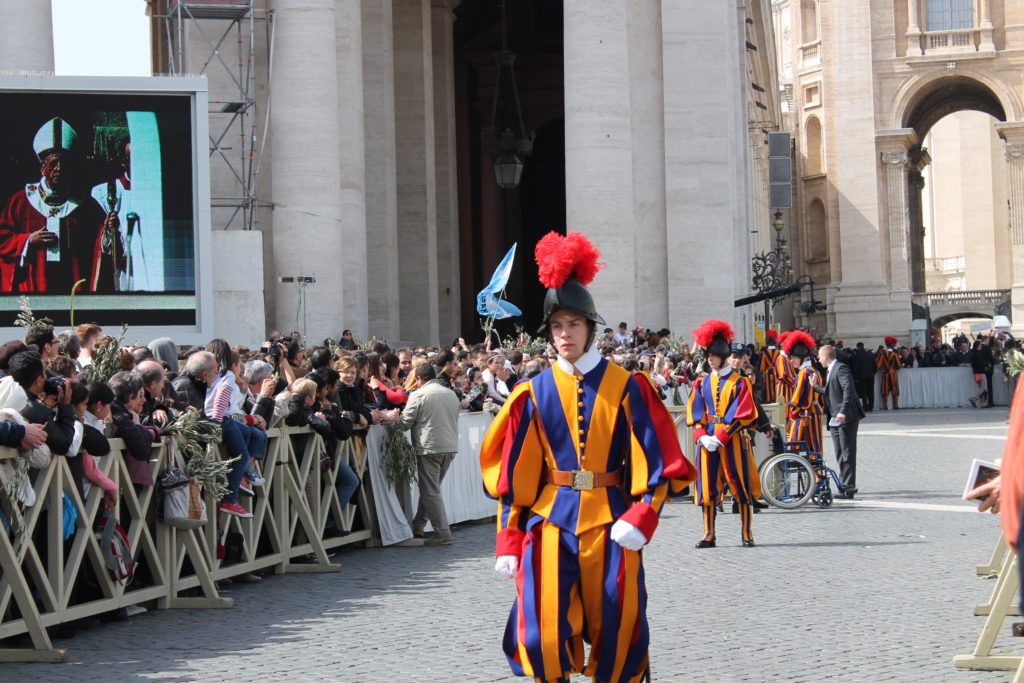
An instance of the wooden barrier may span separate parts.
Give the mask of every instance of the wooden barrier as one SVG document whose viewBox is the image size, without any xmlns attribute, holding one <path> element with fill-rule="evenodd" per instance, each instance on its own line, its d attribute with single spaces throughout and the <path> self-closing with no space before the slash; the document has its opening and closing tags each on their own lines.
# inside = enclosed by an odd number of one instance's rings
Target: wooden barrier
<svg viewBox="0 0 1024 683">
<path fill-rule="evenodd" d="M 1005 556 L 1008 551 L 1008 547 L 1005 541 L 1005 535 L 1001 533 L 997 541 L 987 565 L 977 565 L 975 569 L 977 575 L 986 578 L 997 578 L 999 569 Z"/>
<path fill-rule="evenodd" d="M 216 581 L 271 567 L 275 573 L 339 571 L 329 560 L 327 551 L 338 546 L 370 540 L 374 523 L 372 502 L 365 486 L 359 486 L 354 504 L 342 508 L 333 482 L 342 461 L 349 465 L 362 480 L 366 465 L 356 438 L 338 444 L 330 471 L 320 472 L 321 437 L 307 428 L 269 429 L 267 454 L 263 466 L 264 486 L 256 489 L 254 498 L 241 497 L 241 503 L 254 514 L 251 520 L 216 514 L 216 501 L 206 495 L 208 524 L 193 530 L 180 530 L 158 522 L 156 488 L 134 487 L 124 463 L 124 443 L 111 438 L 111 454 L 97 459 L 98 467 L 118 485 L 122 496 L 113 512 L 126 531 L 134 557 L 146 565 L 138 580 L 125 587 L 113 579 L 106 567 L 93 525 L 102 503 L 103 489 L 94 485 L 84 501 L 78 492 L 66 457 L 54 457 L 47 468 L 31 472 L 38 501 L 25 511 L 6 509 L 14 522 L 24 526 L 26 532 L 16 548 L 6 530 L 0 528 L 0 640 L 23 634 L 29 635 L 33 648 L 13 649 L 0 647 L 0 662 L 24 661 L 49 662 L 66 661 L 67 652 L 53 647 L 45 628 L 140 603 L 154 604 L 157 608 L 231 608 L 232 600 L 219 596 Z M 149 465 L 155 481 L 167 465 L 170 450 L 166 440 L 154 445 Z M 220 551 L 229 532 L 241 534 L 242 550 L 239 560 L 228 565 Z M 62 536 L 65 496 L 77 513 L 74 533 L 66 541 Z M 329 519 L 343 535 L 323 538 Z M 19 457 L 16 451 L 0 448 L 0 461 Z M 295 558 L 311 554 L 315 561 L 296 564 Z M 364 528 L 351 531 L 357 514 Z M 9 468 L 0 467 L 0 483 Z"/>
<path fill-rule="evenodd" d="M 1019 571 L 1017 555 L 1008 551 L 1003 556 L 994 588 L 988 604 L 984 606 L 987 617 L 972 654 L 953 656 L 954 667 L 978 670 L 1018 670 L 1016 680 L 1024 681 L 1024 659 L 1020 656 L 992 655 L 992 648 L 1007 616 L 1020 612 L 1012 605 L 1019 592 Z M 979 606 L 975 606 L 975 613 L 978 614 Z"/>
</svg>

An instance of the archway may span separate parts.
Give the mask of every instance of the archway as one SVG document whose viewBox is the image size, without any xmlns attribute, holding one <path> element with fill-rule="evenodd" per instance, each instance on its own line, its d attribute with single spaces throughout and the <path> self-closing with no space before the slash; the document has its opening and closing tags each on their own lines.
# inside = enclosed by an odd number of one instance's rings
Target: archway
<svg viewBox="0 0 1024 683">
<path fill-rule="evenodd" d="M 1003 99 L 987 84 L 968 75 L 952 74 L 921 82 L 917 90 L 902 99 L 905 103 L 900 120 L 904 130 L 910 129 L 906 168 L 908 285 L 915 294 L 1009 288 L 1012 276 L 1004 263 L 997 263 L 1009 249 L 998 248 L 1009 244 L 1005 205 L 1005 164 L 1001 143 L 995 133 L 994 123 L 1007 120 Z"/>
</svg>

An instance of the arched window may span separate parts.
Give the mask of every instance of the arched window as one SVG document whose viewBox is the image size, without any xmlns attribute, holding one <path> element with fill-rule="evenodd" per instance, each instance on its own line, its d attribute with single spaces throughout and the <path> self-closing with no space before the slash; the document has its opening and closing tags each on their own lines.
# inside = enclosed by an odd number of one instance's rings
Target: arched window
<svg viewBox="0 0 1024 683">
<path fill-rule="evenodd" d="M 805 171 L 805 175 L 812 175 L 819 174 L 824 172 L 824 161 L 822 134 L 821 125 L 819 120 L 816 116 L 812 116 L 807 119 L 805 126 L 806 164 Z"/>
<path fill-rule="evenodd" d="M 926 0 L 926 31 L 944 31 L 970 29 L 973 27 L 973 0 Z"/>
<path fill-rule="evenodd" d="M 801 39 L 804 44 L 813 42 L 818 40 L 817 0 L 803 0 L 801 13 L 802 27 Z"/>
<path fill-rule="evenodd" d="M 808 259 L 825 259 L 829 257 L 828 246 L 828 223 L 824 205 L 820 199 L 815 199 L 809 204 L 806 215 L 805 245 Z"/>
</svg>

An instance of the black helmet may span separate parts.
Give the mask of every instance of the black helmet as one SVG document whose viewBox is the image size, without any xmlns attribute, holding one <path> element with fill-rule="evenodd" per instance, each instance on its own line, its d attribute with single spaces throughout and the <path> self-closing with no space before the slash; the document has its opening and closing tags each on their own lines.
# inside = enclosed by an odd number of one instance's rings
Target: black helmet
<svg viewBox="0 0 1024 683">
<path fill-rule="evenodd" d="M 581 316 L 588 320 L 600 325 L 604 325 L 605 321 L 596 311 L 592 296 L 587 288 L 577 280 L 570 278 L 559 288 L 549 288 L 545 296 L 543 314 L 543 323 L 538 331 L 543 334 L 547 329 L 548 323 L 552 315 L 560 310 L 564 310 Z"/>
</svg>

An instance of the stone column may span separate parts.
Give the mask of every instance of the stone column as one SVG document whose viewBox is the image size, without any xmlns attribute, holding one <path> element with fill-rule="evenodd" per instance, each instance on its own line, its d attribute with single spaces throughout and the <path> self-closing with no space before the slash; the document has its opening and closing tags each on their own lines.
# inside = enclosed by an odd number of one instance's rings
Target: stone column
<svg viewBox="0 0 1024 683">
<path fill-rule="evenodd" d="M 401 143 L 396 145 L 397 208 L 399 253 L 399 291 L 402 313 L 399 326 L 401 339 L 424 345 L 439 342 L 439 326 L 435 157 L 431 9 L 429 0 L 393 0 L 394 70 L 396 137 Z"/>
<path fill-rule="evenodd" d="M 399 297 L 396 178 L 395 102 L 392 15 L 391 3 L 373 0 L 362 3 L 362 25 L 365 187 L 365 196 L 368 305 L 368 334 L 387 339 L 399 339 L 400 302 Z"/>
<path fill-rule="evenodd" d="M 305 288 L 305 310 L 298 315 L 298 327 L 307 338 L 315 340 L 338 334 L 345 318 L 343 276 L 339 261 L 344 246 L 341 218 L 337 70 L 334 0 L 275 0 L 275 74 L 271 97 L 270 124 L 273 161 L 271 170 L 274 206 L 272 239 L 274 244 L 276 325 L 284 333 L 294 328 L 300 296 L 294 284 L 276 282 L 277 276 L 315 276 L 316 283 Z"/>
<path fill-rule="evenodd" d="M 667 251 L 673 261 L 668 269 L 670 328 L 692 341 L 691 331 L 707 318 L 731 320 L 744 337 L 753 331 L 742 326 L 741 312 L 732 305 L 737 295 L 749 293 L 750 263 L 747 253 L 750 228 L 745 216 L 749 184 L 746 162 L 747 129 L 745 92 L 749 90 L 746 74 L 742 18 L 735 3 L 709 2 L 702 0 L 661 0 L 666 205 Z"/>
<path fill-rule="evenodd" d="M 906 36 L 908 41 L 907 50 L 907 56 L 920 56 L 924 54 L 921 47 L 921 30 L 919 22 L 918 0 L 907 0 L 908 26 Z"/>
<path fill-rule="evenodd" d="M 880 132 L 876 139 L 880 157 L 880 171 L 883 203 L 881 212 L 882 224 L 882 242 L 888 245 L 888 280 L 891 292 L 906 292 L 910 290 L 909 245 L 909 224 L 907 175 L 909 167 L 908 149 L 916 143 L 916 135 L 911 128 Z"/>
<path fill-rule="evenodd" d="M 635 248 L 635 210 L 631 124 L 631 80 L 628 31 L 629 15 L 634 6 L 626 0 L 609 0 L 597 3 L 564 2 L 564 83 L 566 206 L 567 229 L 586 234 L 602 252 L 607 268 L 598 274 L 591 288 L 598 310 L 606 320 L 622 320 L 630 323 L 657 324 L 652 321 L 638 321 L 635 296 L 640 294 L 636 283 L 637 263 Z"/>
<path fill-rule="evenodd" d="M 909 241 L 908 248 L 910 267 L 910 284 L 912 293 L 926 292 L 924 253 L 924 232 L 925 228 L 923 218 L 922 194 L 925 184 L 923 169 L 932 161 L 928 151 L 917 145 L 910 150 L 909 162 L 908 185 Z"/>
<path fill-rule="evenodd" d="M 994 27 L 991 18 L 991 0 L 979 0 L 980 8 L 980 20 L 979 24 L 980 32 L 979 52 L 995 52 L 995 48 L 993 35 Z"/>
<path fill-rule="evenodd" d="M 433 53 L 434 119 L 437 234 L 437 264 L 439 299 L 439 331 L 441 344 L 446 344 L 461 335 L 461 314 L 458 195 L 457 183 L 455 85 L 454 79 L 453 10 L 460 0 L 432 0 L 431 20 Z"/>
<path fill-rule="evenodd" d="M 340 260 L 343 282 L 343 295 L 345 316 L 332 336 L 338 339 L 343 329 L 350 328 L 359 339 L 369 337 L 368 316 L 366 190 L 364 102 L 363 91 L 362 0 L 335 0 L 335 24 L 339 102 L 338 113 L 340 171 L 341 179 L 340 194 L 343 247 Z"/>
<path fill-rule="evenodd" d="M 659 2 L 642 2 L 633 4 L 629 14 L 629 50 L 632 157 L 636 267 L 635 302 L 637 323 L 656 329 L 669 325 L 668 268 L 665 168 L 665 120 L 664 116 L 661 7 Z"/>
<path fill-rule="evenodd" d="M 1012 259 L 1011 317 L 1012 331 L 1015 336 L 1024 334 L 1024 123 L 1020 122 L 996 123 L 996 129 L 999 135 L 1005 142 L 1005 152 L 1007 161 L 1010 240 Z"/>
<path fill-rule="evenodd" d="M 17 72 L 21 71 L 53 73 L 54 69 L 54 60 L 51 5 L 49 1 L 0 0 L 0 50 L 0 70 Z"/>
</svg>

